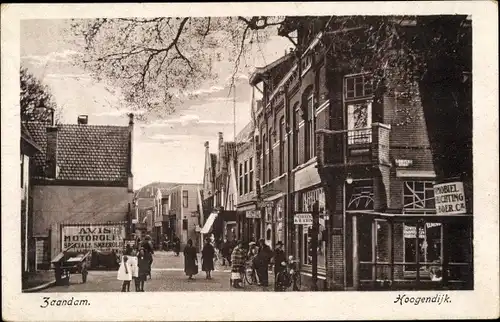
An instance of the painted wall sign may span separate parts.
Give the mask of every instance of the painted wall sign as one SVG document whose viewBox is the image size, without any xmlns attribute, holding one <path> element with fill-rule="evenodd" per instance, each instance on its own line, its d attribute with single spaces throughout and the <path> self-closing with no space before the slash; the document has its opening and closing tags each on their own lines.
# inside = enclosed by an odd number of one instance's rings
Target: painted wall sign
<svg viewBox="0 0 500 322">
<path fill-rule="evenodd" d="M 296 213 L 294 216 L 294 224 L 297 225 L 312 225 L 313 221 L 313 217 L 311 213 Z"/>
<path fill-rule="evenodd" d="M 126 237 L 125 224 L 83 224 L 81 225 L 61 226 L 62 242 L 62 247 L 63 249 L 75 243 L 75 247 L 70 250 L 73 251 L 81 252 L 90 250 L 111 251 L 121 252 L 124 246 L 124 240 Z"/>
<path fill-rule="evenodd" d="M 465 195 L 464 193 L 463 182 L 450 182 L 446 183 L 438 184 L 434 185 L 434 191 L 436 211 L 439 216 L 439 214 L 443 215 L 462 214 L 466 213 Z"/>
</svg>

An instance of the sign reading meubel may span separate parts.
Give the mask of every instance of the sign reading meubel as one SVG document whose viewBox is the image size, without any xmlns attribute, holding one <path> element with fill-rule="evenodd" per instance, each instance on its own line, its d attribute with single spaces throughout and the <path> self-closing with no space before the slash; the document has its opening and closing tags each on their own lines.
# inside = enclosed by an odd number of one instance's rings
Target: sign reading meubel
<svg viewBox="0 0 500 322">
<path fill-rule="evenodd" d="M 72 250 L 75 251 L 86 251 L 90 250 L 109 251 L 119 251 L 123 248 L 123 244 L 126 232 L 124 225 L 91 225 L 65 226 L 61 227 L 62 233 L 63 249 L 75 243 L 76 244 Z"/>
<path fill-rule="evenodd" d="M 466 213 L 466 207 L 464 190 L 462 182 L 448 182 L 450 183 L 435 184 L 434 187 L 435 205 L 437 214 L 451 215 L 452 214 L 462 214 Z"/>
</svg>

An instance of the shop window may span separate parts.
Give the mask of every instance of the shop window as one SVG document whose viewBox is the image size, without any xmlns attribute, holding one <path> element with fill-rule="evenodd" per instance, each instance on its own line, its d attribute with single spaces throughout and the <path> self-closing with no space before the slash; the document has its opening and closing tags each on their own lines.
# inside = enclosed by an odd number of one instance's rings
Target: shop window
<svg viewBox="0 0 500 322">
<path fill-rule="evenodd" d="M 314 203 L 318 200 L 319 212 L 319 222 L 317 255 L 318 255 L 317 261 L 320 268 L 325 268 L 326 258 L 326 242 L 327 238 L 326 233 L 326 228 L 327 222 L 325 219 L 325 203 L 324 190 L 321 188 L 317 188 L 303 193 L 301 194 L 302 202 L 302 210 L 300 211 L 308 212 L 312 211 Z M 302 239 L 301 243 L 302 247 L 301 256 L 301 260 L 304 265 L 311 265 L 312 261 L 312 237 L 312 225 L 305 225 L 300 227 Z"/>
<path fill-rule="evenodd" d="M 418 259 L 420 264 L 420 276 L 423 278 L 435 278 L 436 274 L 433 269 L 432 264 L 439 264 L 441 261 L 442 225 L 439 223 L 426 222 L 425 224 L 420 225 L 417 233 L 416 225 L 408 224 L 404 224 L 403 229 L 404 249 L 404 262 L 410 264 L 404 265 L 405 277 L 409 278 L 413 278 L 416 272 L 417 252 L 418 250 Z M 403 185 L 403 213 L 409 213 L 428 214 L 435 213 L 433 182 L 427 181 L 405 181 Z"/>
</svg>

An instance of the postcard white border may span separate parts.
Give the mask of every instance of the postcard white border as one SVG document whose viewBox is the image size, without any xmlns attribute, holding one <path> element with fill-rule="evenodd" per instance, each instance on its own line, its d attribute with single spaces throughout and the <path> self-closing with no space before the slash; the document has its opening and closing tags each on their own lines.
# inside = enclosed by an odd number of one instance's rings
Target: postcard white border
<svg viewBox="0 0 500 322">
<path fill-rule="evenodd" d="M 487 1 L 436 2 L 262 3 L 102 4 L 37 4 L 1 5 L 1 59 L 2 81 L 1 114 L 2 168 L 2 311 L 4 320 L 37 320 L 87 321 L 134 320 L 202 320 L 373 319 L 414 319 L 493 318 L 499 315 L 498 190 L 498 8 L 496 3 Z M 77 307 L 41 308 L 43 294 L 21 294 L 19 239 L 20 227 L 18 218 L 20 204 L 19 173 L 19 114 L 19 20 L 24 19 L 44 19 L 167 15 L 171 16 L 294 15 L 324 15 L 329 13 L 338 15 L 441 14 L 471 14 L 473 25 L 474 164 L 474 221 L 475 291 L 448 292 L 453 303 L 440 305 L 424 304 L 416 306 L 393 304 L 399 292 L 343 292 L 287 293 L 210 292 L 198 293 L 99 293 L 49 294 L 54 299 L 74 296 L 91 301 L 91 306 Z M 436 292 L 400 292 L 416 296 L 436 295 Z"/>
</svg>

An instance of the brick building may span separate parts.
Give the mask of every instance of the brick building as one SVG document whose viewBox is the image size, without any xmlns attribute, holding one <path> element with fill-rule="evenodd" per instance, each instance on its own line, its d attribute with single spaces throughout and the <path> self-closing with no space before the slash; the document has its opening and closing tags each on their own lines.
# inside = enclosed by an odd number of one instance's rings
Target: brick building
<svg viewBox="0 0 500 322">
<path fill-rule="evenodd" d="M 89 125 L 87 116 L 80 116 L 77 124 L 63 124 L 53 125 L 37 122 L 28 122 L 26 126 L 36 144 L 40 147 L 40 151 L 34 155 L 34 169 L 32 181 L 33 215 L 33 235 L 36 241 L 37 266 L 47 266 L 51 258 L 62 250 L 61 229 L 63 225 L 110 223 L 117 223 L 126 229 L 123 223 L 130 221 L 131 207 L 133 196 L 132 153 L 132 142 L 134 122 L 131 113 L 128 126 Z"/>
<path fill-rule="evenodd" d="M 453 109 L 449 97 L 430 96 L 432 84 L 420 87 L 417 104 L 411 104 L 396 91 L 374 92 L 370 71 L 351 70 L 341 61 L 327 58 L 328 39 L 323 32 L 311 33 L 314 28 L 324 26 L 329 17 L 294 25 L 281 33 L 297 32 L 300 52 L 293 52 L 263 68 L 258 68 L 250 79 L 250 83 L 263 94 L 263 103 L 256 116 L 256 154 L 260 163 L 257 180 L 260 187 L 265 235 L 269 231 L 272 246 L 276 240 L 284 240 L 287 251 L 300 259 L 302 272 L 306 278 L 312 274 L 311 235 L 318 234 L 318 275 L 321 289 L 364 289 L 380 287 L 407 288 L 472 288 L 472 180 L 471 115 L 460 111 L 470 111 L 471 97 L 467 95 L 471 80 L 457 81 L 454 85 L 465 89 L 461 109 Z M 459 198 L 465 197 L 465 205 L 461 212 L 437 213 L 434 192 L 435 184 L 449 184 L 457 189 Z M 457 154 L 466 159 L 455 166 L 449 160 L 457 160 Z M 305 215 L 306 219 L 294 224 L 298 214 Z M 441 103 L 451 108 L 438 108 Z M 450 150 L 450 144 L 459 148 Z M 412 116 L 408 122 L 408 110 Z"/>
</svg>

